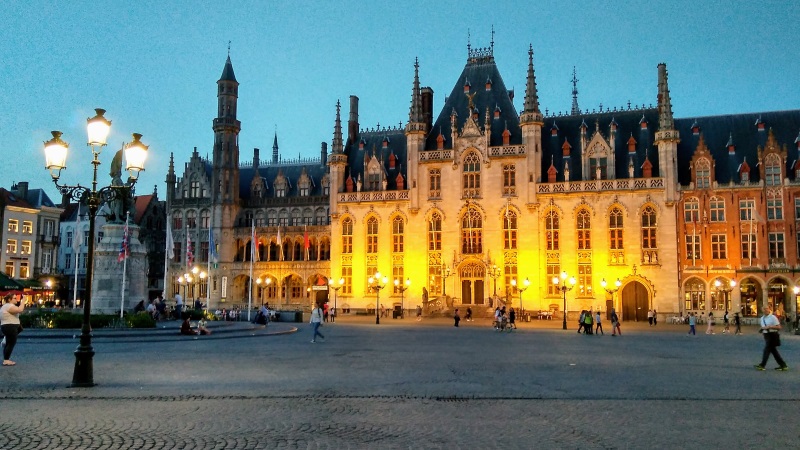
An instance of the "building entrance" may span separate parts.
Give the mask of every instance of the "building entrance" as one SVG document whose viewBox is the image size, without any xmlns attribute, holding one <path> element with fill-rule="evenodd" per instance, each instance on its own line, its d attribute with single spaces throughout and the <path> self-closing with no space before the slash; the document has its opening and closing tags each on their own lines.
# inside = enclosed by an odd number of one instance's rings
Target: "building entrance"
<svg viewBox="0 0 800 450">
<path fill-rule="evenodd" d="M 484 285 L 485 281 L 485 269 L 483 264 L 473 262 L 465 265 L 460 269 L 461 289 L 461 304 L 470 304 L 483 305 L 485 302 Z"/>
<path fill-rule="evenodd" d="M 622 321 L 647 321 L 647 313 L 650 304 L 648 291 L 644 285 L 636 281 L 628 283 L 623 289 L 621 297 L 622 309 Z"/>
</svg>

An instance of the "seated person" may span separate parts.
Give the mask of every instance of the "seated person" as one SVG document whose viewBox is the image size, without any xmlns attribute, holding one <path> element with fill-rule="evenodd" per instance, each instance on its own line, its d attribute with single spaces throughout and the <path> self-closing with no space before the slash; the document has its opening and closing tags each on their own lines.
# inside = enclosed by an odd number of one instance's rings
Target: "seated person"
<svg viewBox="0 0 800 450">
<path fill-rule="evenodd" d="M 201 318 L 198 322 L 197 327 L 197 334 L 204 335 L 210 335 L 211 331 L 207 329 L 206 325 L 206 321 L 205 318 Z"/>
<path fill-rule="evenodd" d="M 190 322 L 189 317 L 186 317 L 183 321 L 181 326 L 180 333 L 180 334 L 185 335 L 197 335 L 198 333 L 192 329 Z"/>
</svg>

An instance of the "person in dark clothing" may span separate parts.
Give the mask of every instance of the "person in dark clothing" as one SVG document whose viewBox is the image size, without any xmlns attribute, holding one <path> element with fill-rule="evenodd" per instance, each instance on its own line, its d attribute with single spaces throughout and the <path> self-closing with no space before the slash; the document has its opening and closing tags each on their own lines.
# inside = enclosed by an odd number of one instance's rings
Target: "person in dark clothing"
<svg viewBox="0 0 800 450">
<path fill-rule="evenodd" d="M 454 325 L 455 327 L 459 327 L 460 318 L 459 311 L 458 309 L 455 309 L 454 316 L 453 315 L 454 321 Z"/>
<path fill-rule="evenodd" d="M 186 316 L 182 323 L 180 331 L 180 334 L 185 335 L 197 335 L 197 332 L 193 329 L 192 328 L 190 323 L 189 316 Z"/>
<path fill-rule="evenodd" d="M 517 328 L 515 322 L 516 314 L 514 308 L 510 308 L 509 315 L 509 325 L 510 329 L 515 329 Z"/>
</svg>

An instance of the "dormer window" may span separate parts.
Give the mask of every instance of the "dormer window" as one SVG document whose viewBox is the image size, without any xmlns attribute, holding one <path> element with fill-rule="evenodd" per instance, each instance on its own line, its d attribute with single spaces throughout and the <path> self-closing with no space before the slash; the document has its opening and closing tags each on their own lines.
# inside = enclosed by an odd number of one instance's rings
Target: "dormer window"
<svg viewBox="0 0 800 450">
<path fill-rule="evenodd" d="M 781 175 L 780 158 L 775 154 L 771 154 L 766 157 L 765 166 L 765 181 L 766 185 L 771 186 L 776 186 L 781 184 Z"/>
<path fill-rule="evenodd" d="M 749 176 L 749 171 L 742 171 L 740 174 L 741 180 L 743 183 L 747 183 L 750 181 Z"/>
<path fill-rule="evenodd" d="M 603 180 L 607 179 L 607 171 L 608 159 L 605 157 L 599 157 L 597 158 L 589 158 L 590 166 L 590 176 L 594 179 L 599 180 Z"/>
<path fill-rule="evenodd" d="M 697 189 L 706 189 L 710 187 L 710 182 L 711 178 L 710 173 L 710 162 L 704 158 L 697 161 L 695 165 L 695 181 Z"/>
</svg>

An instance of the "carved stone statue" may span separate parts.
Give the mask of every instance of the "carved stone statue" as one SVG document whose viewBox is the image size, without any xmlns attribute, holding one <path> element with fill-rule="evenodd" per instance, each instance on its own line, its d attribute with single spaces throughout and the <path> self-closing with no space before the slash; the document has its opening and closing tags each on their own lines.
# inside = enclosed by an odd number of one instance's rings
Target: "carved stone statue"
<svg viewBox="0 0 800 450">
<path fill-rule="evenodd" d="M 118 197 L 109 202 L 110 216 L 107 218 L 107 222 L 112 223 L 120 223 L 124 222 L 126 199 L 124 196 L 118 195 Z M 122 172 L 122 148 L 116 152 L 116 153 L 111 163 L 110 176 L 112 180 L 111 182 L 111 186 L 118 187 L 124 186 L 121 176 Z M 122 192 L 118 192 L 120 195 Z"/>
<path fill-rule="evenodd" d="M 427 314 L 428 310 L 428 291 L 426 287 L 422 287 L 422 301 L 423 309 Z"/>
</svg>

